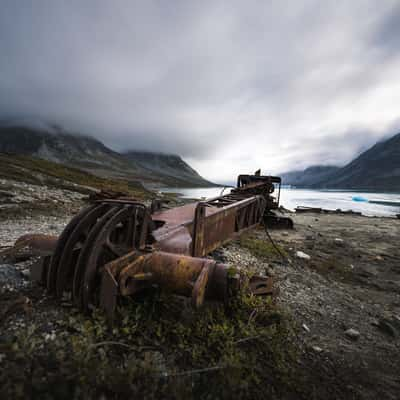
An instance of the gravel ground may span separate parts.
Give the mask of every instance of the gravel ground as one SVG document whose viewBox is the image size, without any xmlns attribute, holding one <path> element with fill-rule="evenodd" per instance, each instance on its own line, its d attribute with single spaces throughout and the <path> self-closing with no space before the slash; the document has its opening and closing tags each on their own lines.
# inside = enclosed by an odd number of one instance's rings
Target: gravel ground
<svg viewBox="0 0 400 400">
<path fill-rule="evenodd" d="M 355 216 L 309 214 L 293 216 L 296 228 L 292 231 L 271 231 L 272 238 L 288 255 L 290 262 L 282 262 L 278 256 L 262 262 L 237 243 L 230 244 L 220 252 L 220 256 L 231 264 L 240 265 L 244 268 L 267 272 L 274 275 L 280 290 L 278 301 L 296 322 L 300 330 L 299 340 L 304 352 L 304 368 L 316 368 L 334 377 L 335 384 L 346 386 L 346 395 L 367 399 L 381 398 L 398 399 L 400 391 L 400 251 L 398 244 L 400 233 L 400 221 L 396 219 Z M 267 237 L 261 229 L 251 234 L 253 238 L 266 241 Z"/>
<path fill-rule="evenodd" d="M 44 216 L 28 217 L 24 219 L 7 218 L 1 221 L 0 240 L 0 247 L 7 247 L 12 246 L 17 239 L 21 236 L 30 233 L 39 233 L 53 235 L 59 235 L 71 218 L 71 215 L 61 217 L 57 216 Z"/>
<path fill-rule="evenodd" d="M 74 191 L 63 189 L 53 188 L 43 185 L 36 185 L 10 180 L 0 179 L 0 210 L 12 207 L 15 205 L 38 202 L 44 202 L 56 204 L 60 203 L 63 204 L 73 203 L 82 199 L 85 196 L 80 193 Z"/>
<path fill-rule="evenodd" d="M 274 276 L 279 292 L 277 302 L 293 321 L 299 332 L 296 343 L 302 354 L 301 360 L 303 373 L 321 384 L 314 398 L 330 398 L 399 399 L 400 387 L 400 251 L 398 244 L 400 229 L 400 220 L 385 218 L 370 218 L 358 216 L 327 214 L 292 215 L 296 226 L 293 231 L 271 231 L 272 239 L 287 254 L 283 260 L 277 253 L 262 257 L 257 256 L 237 240 L 217 251 L 214 256 L 228 264 Z M 1 221 L 0 246 L 4 248 L 12 245 L 19 236 L 29 233 L 59 234 L 72 215 L 54 216 L 43 216 L 37 215 L 29 218 L 6 218 Z M 23 288 L 34 293 L 33 298 L 44 301 L 44 291 L 29 281 L 28 268 L 32 260 L 11 264 L 0 264 L 1 294 L 6 296 Z M 24 314 L 19 312 L 10 319 L 7 325 L 15 331 L 24 321 Z M 268 239 L 261 228 L 248 234 L 249 239 L 267 243 Z M 56 334 L 55 328 L 49 320 L 49 335 Z M 56 306 L 48 311 L 57 318 Z"/>
</svg>

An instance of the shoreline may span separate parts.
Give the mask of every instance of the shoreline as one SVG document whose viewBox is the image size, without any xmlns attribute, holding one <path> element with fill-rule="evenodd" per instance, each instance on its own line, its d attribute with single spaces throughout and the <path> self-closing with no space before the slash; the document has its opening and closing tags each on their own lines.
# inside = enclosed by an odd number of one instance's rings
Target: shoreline
<svg viewBox="0 0 400 400">
<path fill-rule="evenodd" d="M 396 198 L 392 198 L 398 194 L 390 193 L 373 193 L 377 196 L 369 201 L 359 202 L 352 200 L 353 196 L 349 197 L 348 194 L 361 195 L 366 194 L 365 192 L 343 191 L 323 191 L 315 189 L 289 189 L 281 188 L 280 205 L 289 210 L 294 211 L 296 207 L 301 206 L 323 208 L 332 211 L 339 209 L 346 211 L 362 212 L 365 216 L 390 217 L 396 217 L 400 212 L 400 194 Z M 174 193 L 184 200 L 191 199 L 198 199 L 201 197 L 214 197 L 220 195 L 220 191 L 223 187 L 218 188 L 212 187 L 207 188 L 164 188 L 169 189 L 163 193 Z M 163 188 L 157 190 L 162 192 Z"/>
</svg>

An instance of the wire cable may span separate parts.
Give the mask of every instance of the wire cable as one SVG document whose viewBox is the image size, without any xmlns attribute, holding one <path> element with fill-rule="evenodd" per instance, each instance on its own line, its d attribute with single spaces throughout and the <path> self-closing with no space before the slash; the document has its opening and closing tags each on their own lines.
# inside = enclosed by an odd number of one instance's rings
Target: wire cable
<svg viewBox="0 0 400 400">
<path fill-rule="evenodd" d="M 282 252 L 276 244 L 272 238 L 267 228 L 267 226 L 265 223 L 264 218 L 262 221 L 262 225 L 264 226 L 265 232 L 269 240 L 277 253 L 279 254 L 283 261 L 287 262 L 290 264 L 292 263 L 290 259 L 285 255 Z"/>
<path fill-rule="evenodd" d="M 220 196 L 222 196 L 225 190 L 226 189 L 230 186 L 224 186 L 222 190 L 221 191 Z"/>
</svg>

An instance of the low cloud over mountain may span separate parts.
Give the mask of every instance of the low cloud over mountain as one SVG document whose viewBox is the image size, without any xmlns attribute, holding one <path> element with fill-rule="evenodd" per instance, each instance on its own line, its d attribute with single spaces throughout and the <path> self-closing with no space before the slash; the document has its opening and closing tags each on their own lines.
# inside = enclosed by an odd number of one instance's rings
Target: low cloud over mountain
<svg viewBox="0 0 400 400">
<path fill-rule="evenodd" d="M 0 7 L 0 118 L 31 116 L 60 124 L 68 130 L 93 135 L 115 151 L 146 150 L 180 154 L 204 176 L 213 180 L 232 180 L 237 173 L 252 171 L 261 167 L 265 173 L 302 168 L 315 164 L 344 164 L 381 138 L 399 131 L 400 75 L 400 53 L 398 49 L 400 6 L 397 0 L 356 0 L 347 2 L 306 0 L 261 2 L 257 1 L 147 2 L 99 0 L 95 2 L 45 0 L 38 2 L 5 0 Z"/>
</svg>

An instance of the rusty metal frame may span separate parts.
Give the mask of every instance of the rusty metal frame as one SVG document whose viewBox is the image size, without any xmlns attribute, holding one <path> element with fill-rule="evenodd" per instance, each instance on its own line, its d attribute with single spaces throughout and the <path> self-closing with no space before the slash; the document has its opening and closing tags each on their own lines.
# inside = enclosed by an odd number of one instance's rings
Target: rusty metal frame
<svg viewBox="0 0 400 400">
<path fill-rule="evenodd" d="M 65 292 L 71 291 L 74 303 L 84 311 L 89 311 L 92 306 L 99 306 L 105 310 L 110 320 L 113 316 L 118 297 L 136 294 L 145 288 L 157 285 L 176 294 L 191 297 L 193 306 L 199 308 L 205 300 L 227 301 L 228 293 L 233 293 L 242 286 L 239 274 L 224 265 L 203 257 L 235 237 L 259 224 L 272 209 L 278 208 L 281 182 L 279 177 L 252 175 L 239 175 L 237 187 L 231 193 L 169 209 L 162 209 L 162 203 L 157 199 L 148 209 L 144 204 L 128 198 L 96 199 L 94 204 L 74 217 L 59 238 L 51 260 L 46 259 L 41 265 L 43 270 L 35 275 L 42 277 L 49 291 L 61 298 Z M 257 295 L 272 294 L 272 279 L 265 277 L 254 277 L 250 282 L 250 289 Z M 271 196 L 275 189 L 278 185 L 278 198 Z"/>
</svg>

